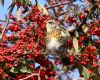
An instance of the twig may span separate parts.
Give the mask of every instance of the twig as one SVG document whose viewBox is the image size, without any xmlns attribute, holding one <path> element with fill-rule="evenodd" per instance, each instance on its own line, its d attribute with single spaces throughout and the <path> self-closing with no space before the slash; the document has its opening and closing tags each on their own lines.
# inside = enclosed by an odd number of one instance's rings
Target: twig
<svg viewBox="0 0 100 80">
<path fill-rule="evenodd" d="M 58 19 L 57 13 L 56 12 L 55 7 L 52 7 L 52 9 L 56 18 Z M 47 0 L 49 4 L 50 5 L 51 5 L 49 1 L 50 0 Z"/>
<path fill-rule="evenodd" d="M 70 14 L 68 12 L 64 12 L 60 14 L 59 13 L 58 17 L 63 16 L 61 15 Z"/>
<path fill-rule="evenodd" d="M 2 41 L 2 38 L 7 27 L 9 23 L 10 14 L 11 14 L 15 5 L 15 0 L 11 3 L 14 3 L 14 5 L 12 5 L 12 6 L 7 17 L 6 25 L 5 26 L 1 34 L 0 38 Z"/>
<path fill-rule="evenodd" d="M 51 7 L 46 7 L 46 9 L 50 9 L 56 7 L 63 5 L 69 4 L 71 2 L 66 1 L 68 2 L 61 3 L 63 4 L 58 4 L 50 6 Z"/>
<path fill-rule="evenodd" d="M 73 30 L 73 32 L 69 32 L 73 34 L 74 32 L 80 30 L 81 27 L 85 24 L 88 17 L 90 17 L 93 12 L 97 6 L 98 5 L 94 5 L 91 9 L 90 12 L 87 13 L 87 15 L 83 20 L 80 25 Z"/>
<path fill-rule="evenodd" d="M 26 80 L 34 76 L 38 76 L 38 80 L 40 80 L 40 75 L 38 73 L 34 73 L 24 78 L 18 80 Z"/>
<path fill-rule="evenodd" d="M 37 6 L 38 3 L 38 2 L 39 1 L 35 0 Z"/>
<path fill-rule="evenodd" d="M 0 20 L 0 22 L 8 22 L 5 20 Z"/>
</svg>

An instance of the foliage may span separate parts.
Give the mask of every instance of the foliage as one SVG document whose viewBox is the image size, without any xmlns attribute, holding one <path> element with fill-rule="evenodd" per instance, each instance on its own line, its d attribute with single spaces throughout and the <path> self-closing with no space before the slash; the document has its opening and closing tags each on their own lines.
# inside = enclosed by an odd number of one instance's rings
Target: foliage
<svg viewBox="0 0 100 80">
<path fill-rule="evenodd" d="M 5 22 L 6 24 L 5 26 L 1 24 L 0 25 L 0 79 L 16 80 L 15 79 L 23 80 L 27 79 L 28 80 L 60 80 L 60 74 L 58 70 L 57 69 L 57 65 L 61 64 L 63 65 L 62 70 L 64 73 L 68 73 L 69 70 L 73 70 L 74 68 L 78 68 L 80 73 L 80 77 L 82 77 L 86 80 L 99 80 L 100 78 L 100 74 L 99 72 L 100 66 L 98 63 L 100 60 L 100 22 L 99 18 L 100 10 L 99 12 L 100 5 L 98 0 L 87 0 L 83 1 L 83 2 L 85 6 L 81 5 L 77 5 L 73 3 L 77 0 L 47 0 L 48 3 L 44 6 L 40 4 L 37 0 L 35 5 L 32 4 L 31 0 L 12 0 L 12 4 L 9 7 L 9 13 L 7 17 L 6 21 L 4 21 L 0 20 L 0 22 Z M 67 39 L 66 37 L 67 46 L 67 50 L 66 55 L 67 59 L 62 57 L 63 56 L 57 57 L 54 57 L 54 61 L 54 62 L 49 60 L 48 58 L 53 58 L 53 57 L 49 57 L 50 54 L 46 47 L 46 28 L 49 20 L 56 20 L 58 23 L 60 28 L 61 27 L 67 30 L 65 32 L 68 37 Z M 15 6 L 16 8 L 17 6 L 17 16 L 14 16 L 13 10 Z M 0 0 L 1 4 L 5 6 L 4 3 L 5 0 Z M 37 63 L 41 65 L 37 67 L 35 65 Z M 57 56 L 60 54 L 58 53 L 57 52 Z"/>
</svg>

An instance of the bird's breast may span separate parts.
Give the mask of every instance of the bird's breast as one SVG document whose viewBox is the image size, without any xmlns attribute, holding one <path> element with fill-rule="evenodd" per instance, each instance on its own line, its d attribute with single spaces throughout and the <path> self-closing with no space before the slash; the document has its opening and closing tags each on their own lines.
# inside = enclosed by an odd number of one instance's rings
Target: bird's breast
<svg viewBox="0 0 100 80">
<path fill-rule="evenodd" d="M 61 43 L 55 38 L 51 38 L 51 40 L 49 40 L 47 44 L 47 48 L 50 50 L 58 50 L 61 45 Z"/>
</svg>

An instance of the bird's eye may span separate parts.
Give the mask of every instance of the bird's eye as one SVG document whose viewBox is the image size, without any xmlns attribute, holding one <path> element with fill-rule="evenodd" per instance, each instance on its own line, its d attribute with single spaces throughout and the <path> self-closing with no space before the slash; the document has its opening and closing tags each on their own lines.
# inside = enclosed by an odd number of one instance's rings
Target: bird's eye
<svg viewBox="0 0 100 80">
<path fill-rule="evenodd" d="M 54 22 L 49 22 L 49 24 L 54 24 Z"/>
</svg>

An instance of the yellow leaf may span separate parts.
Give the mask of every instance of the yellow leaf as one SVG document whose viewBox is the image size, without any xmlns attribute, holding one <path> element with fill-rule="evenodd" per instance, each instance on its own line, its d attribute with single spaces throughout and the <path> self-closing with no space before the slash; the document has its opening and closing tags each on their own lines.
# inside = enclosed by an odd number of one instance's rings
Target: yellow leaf
<svg viewBox="0 0 100 80">
<path fill-rule="evenodd" d="M 75 50 L 75 55 L 78 55 L 79 51 L 78 49 L 79 49 L 78 45 L 78 41 L 77 38 L 74 37 L 73 40 L 73 46 Z"/>
</svg>

